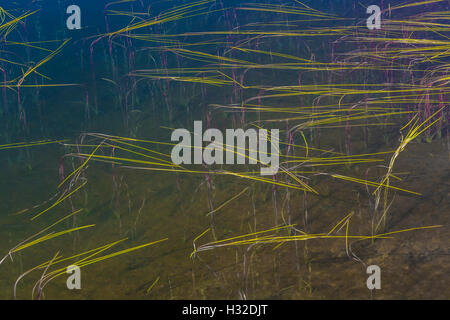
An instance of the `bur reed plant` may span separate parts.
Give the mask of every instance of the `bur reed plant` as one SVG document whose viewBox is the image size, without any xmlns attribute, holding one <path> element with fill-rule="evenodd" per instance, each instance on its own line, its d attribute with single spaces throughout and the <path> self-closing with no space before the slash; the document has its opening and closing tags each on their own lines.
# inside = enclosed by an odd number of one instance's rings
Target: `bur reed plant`
<svg viewBox="0 0 450 320">
<path fill-rule="evenodd" d="M 11 137 L 29 138 L 32 134 L 30 130 L 43 132 L 44 128 L 42 124 L 43 117 L 41 107 L 42 103 L 41 92 L 44 88 L 51 88 L 72 86 L 76 84 L 68 83 L 62 84 L 49 81 L 49 77 L 41 72 L 43 66 L 48 64 L 55 56 L 59 55 L 65 46 L 69 43 L 68 39 L 49 41 L 41 41 L 39 29 L 30 31 L 28 26 L 30 18 L 39 23 L 40 17 L 39 10 L 28 10 L 24 8 L 16 8 L 17 4 L 13 4 L 13 7 L 7 5 L 8 9 L 0 6 L 0 51 L 2 56 L 0 60 L 0 70 L 3 76 L 1 84 L 3 112 L 2 123 L 6 130 L 5 135 Z M 40 125 L 31 129 L 30 117 L 39 119 Z M 30 38 L 37 36 L 37 40 Z M 31 104 L 36 107 L 30 107 Z"/>
<path fill-rule="evenodd" d="M 191 257 L 199 260 L 205 251 L 244 247 L 241 297 L 248 298 L 249 257 L 259 248 L 269 244 L 276 250 L 294 241 L 297 258 L 299 243 L 320 240 L 344 241 L 347 256 L 362 262 L 351 250 L 352 243 L 388 239 L 400 233 L 441 227 L 437 225 L 389 229 L 390 206 L 396 193 L 418 194 L 397 177 L 394 166 L 406 147 L 423 136 L 428 143 L 448 132 L 448 48 L 448 10 L 439 10 L 445 1 L 424 1 L 383 7 L 383 29 L 371 31 L 358 19 L 316 9 L 300 1 L 279 2 L 261 1 L 235 5 L 220 1 L 201 0 L 193 2 L 182 1 L 167 9 L 154 4 L 149 10 L 139 2 L 136 7 L 125 1 L 113 2 L 104 7 L 106 32 L 90 39 L 89 51 L 94 111 L 101 107 L 96 94 L 100 91 L 98 67 L 111 66 L 109 76 L 103 79 L 115 88 L 125 123 L 135 105 L 149 97 L 158 112 L 165 108 L 171 129 L 174 111 L 171 98 L 178 84 L 182 94 L 193 92 L 196 104 L 188 107 L 212 128 L 220 115 L 225 115 L 222 125 L 235 128 L 278 128 L 285 136 L 280 142 L 280 171 L 272 177 L 261 177 L 250 166 L 213 168 L 204 165 L 199 168 L 177 165 L 170 160 L 170 151 L 174 144 L 165 140 L 109 133 L 87 132 L 66 157 L 75 159 L 72 172 L 61 180 L 58 199 L 32 219 L 38 217 L 72 198 L 89 181 L 89 171 L 104 165 L 113 167 L 114 196 L 120 193 L 115 169 L 140 170 L 149 174 L 168 173 L 189 177 L 200 176 L 206 185 L 207 214 L 205 218 L 207 229 L 194 238 Z M 256 226 L 231 235 L 222 234 L 216 214 L 223 207 L 215 197 L 214 186 L 225 177 L 268 191 L 273 210 L 270 226 Z M 350 223 L 354 220 L 354 211 L 336 213 L 326 230 L 312 230 L 309 202 L 317 198 L 327 181 L 358 185 L 366 189 L 374 203 L 369 234 L 351 233 Z M 57 253 L 54 257 L 29 271 L 41 270 L 42 274 L 33 291 L 33 297 L 41 297 L 46 284 L 63 273 L 63 267 L 50 271 L 62 260 Z M 370 148 L 371 135 L 381 133 L 388 139 L 394 135 L 400 138 L 400 144 L 393 150 Z M 25 248 L 83 228 L 75 227 L 58 234 L 36 235 L 10 251 L 7 257 Z M 23 75 L 4 82 L 19 94 L 28 76 L 37 72 L 38 64 Z M 356 165 L 368 169 L 383 167 L 386 172 L 380 176 L 356 176 Z M 105 245 L 82 260 L 83 265 L 101 261 L 91 257 L 111 247 Z M 214 19 L 223 23 L 211 30 L 199 27 Z M 111 24 L 113 16 L 129 19 L 122 25 Z M 303 227 L 293 223 L 294 215 L 303 216 Z M 294 212 L 293 199 L 301 202 L 302 211 Z M 364 136 L 365 148 L 358 147 L 359 134 Z M 240 198 L 233 195 L 223 202 L 228 205 Z M 309 258 L 305 245 L 305 265 Z M 418 14 L 409 10 L 425 9 Z M 85 90 L 88 107 L 89 90 Z M 75 203 L 71 214 L 77 213 Z M 11 146 L 21 148 L 21 144 Z"/>
<path fill-rule="evenodd" d="M 33 222 L 37 219 L 39 220 L 43 215 L 61 205 L 66 201 L 70 202 L 72 208 L 72 212 L 45 227 L 40 231 L 28 237 L 10 249 L 8 253 L 0 260 L 0 266 L 9 259 L 14 263 L 14 256 L 31 247 L 38 246 L 53 240 L 62 238 L 62 236 L 75 233 L 81 230 L 95 227 L 94 223 L 82 226 L 76 226 L 76 220 L 73 221 L 74 226 L 70 228 L 61 230 L 60 225 L 70 218 L 75 219 L 75 216 L 83 212 L 83 209 L 75 209 L 72 197 L 85 187 L 88 181 L 84 173 L 87 162 L 82 162 L 76 169 L 65 177 L 62 159 L 60 166 L 59 174 L 61 180 L 58 193 L 48 200 L 38 205 L 22 210 L 16 214 L 24 215 L 22 214 L 31 215 L 30 221 Z M 108 250 L 119 243 L 124 242 L 126 238 L 118 241 L 76 254 L 69 257 L 63 257 L 58 251 L 53 258 L 22 273 L 17 279 L 14 285 L 13 298 L 18 298 L 17 291 L 19 282 L 26 276 L 38 270 L 43 270 L 41 276 L 33 288 L 31 295 L 32 299 L 40 299 L 44 298 L 44 289 L 47 284 L 55 278 L 65 274 L 68 266 L 75 263 L 79 268 L 95 263 L 165 241 L 168 239 L 160 240 L 118 251 L 101 255 L 104 251 Z M 63 141 L 37 141 L 32 143 L 22 143 L 3 145 L 0 146 L 0 150 L 22 149 L 49 144 L 61 143 Z M 81 137 L 80 143 L 84 144 L 84 137 Z M 100 146 L 97 146 L 95 150 L 96 152 Z M 75 147 L 80 147 L 77 143 Z"/>
<path fill-rule="evenodd" d="M 216 65 L 219 71 L 216 77 L 202 77 L 203 85 L 232 86 L 229 108 L 234 109 L 236 104 L 240 104 L 241 114 L 241 126 L 245 123 L 245 115 L 248 110 L 257 110 L 259 115 L 263 112 L 280 112 L 275 108 L 259 107 L 264 100 L 293 96 L 306 97 L 317 94 L 311 114 L 303 119 L 310 120 L 294 126 L 294 130 L 310 129 L 311 137 L 325 128 L 341 127 L 345 129 L 345 151 L 348 158 L 340 157 L 340 161 L 345 162 L 351 157 L 351 137 L 352 127 L 363 127 L 367 140 L 369 127 L 378 125 L 386 128 L 391 118 L 404 115 L 411 117 L 415 110 L 402 111 L 402 108 L 380 109 L 379 104 L 410 104 L 414 99 L 408 97 L 408 92 L 415 92 L 425 87 L 424 120 L 430 115 L 430 89 L 428 85 L 399 83 L 396 79 L 396 75 L 409 74 L 416 72 L 411 67 L 417 63 L 417 55 L 411 56 L 411 61 L 394 64 L 395 59 L 405 60 L 403 55 L 397 55 L 401 49 L 392 49 L 396 43 L 420 42 L 406 38 L 407 21 L 401 23 L 402 39 L 388 38 L 390 34 L 395 35 L 396 21 L 388 21 L 384 33 L 377 34 L 368 32 L 361 22 L 353 28 L 344 27 L 313 29 L 310 33 L 306 31 L 278 31 L 270 33 L 251 30 L 245 31 L 245 24 L 239 25 L 236 13 L 238 10 L 281 13 L 280 20 L 287 21 L 290 14 L 306 15 L 331 20 L 340 18 L 313 9 L 297 1 L 298 6 L 273 6 L 265 4 L 243 6 L 225 13 L 229 31 L 211 32 L 211 35 L 223 34 L 226 38 L 224 43 L 238 42 L 238 46 L 233 46 L 228 56 L 222 56 L 216 48 L 214 53 L 185 49 L 179 44 L 174 48 L 161 48 L 177 55 L 177 61 L 189 59 L 210 63 L 204 74 L 211 73 L 211 65 Z M 242 34 L 255 36 L 256 49 L 261 47 L 260 39 L 265 36 L 269 38 L 275 36 L 279 38 L 287 37 L 336 36 L 336 40 L 331 42 L 331 63 L 318 62 L 313 54 L 308 58 L 300 58 L 293 55 L 243 47 L 251 43 L 252 37 L 240 42 L 235 39 Z M 311 74 L 312 84 L 304 84 L 299 80 L 298 86 L 262 87 L 244 85 L 244 77 L 247 72 L 259 69 L 268 70 L 302 70 Z M 140 76 L 157 79 L 163 77 L 172 81 L 194 82 L 201 80 L 189 76 L 178 62 L 176 70 L 168 70 L 166 57 L 160 57 L 163 67 L 159 70 L 138 70 Z M 360 71 L 366 75 L 375 74 L 372 78 L 381 80 L 381 84 L 370 84 L 365 81 L 363 84 L 335 83 L 331 80 L 327 85 L 320 84 L 321 76 L 330 73 L 329 79 L 333 79 L 334 74 L 340 75 L 337 79 Z M 258 89 L 263 93 L 257 96 L 258 106 L 247 106 L 253 99 L 249 99 L 242 103 L 238 101 L 243 99 L 243 92 Z M 257 54 L 257 63 L 244 60 L 230 53 L 243 50 Z M 353 52 L 336 52 L 337 44 L 355 41 L 357 45 Z M 323 101 L 329 101 L 335 99 L 336 108 L 327 110 L 319 104 Z M 299 121 L 301 117 L 288 117 L 266 121 Z M 445 87 L 439 91 L 440 106 L 444 104 Z M 275 57 L 294 61 L 291 63 L 279 64 L 275 62 Z M 161 43 L 170 43 L 170 38 L 165 39 L 162 35 L 157 38 Z M 406 5 L 390 6 L 390 11 L 402 9 Z M 261 56 L 269 56 L 269 61 L 265 66 L 262 62 Z M 192 36 L 208 36 L 208 32 L 196 32 Z M 439 1 L 407 5 L 410 7 L 434 3 Z M 380 119 L 379 123 L 369 123 L 369 119 Z M 242 69 L 241 77 L 238 81 L 237 72 Z M 375 50 L 370 49 L 373 42 Z M 378 97 L 369 99 L 369 95 Z M 351 99 L 361 97 L 359 101 Z M 358 120 L 365 120 L 361 125 Z M 140 34 L 141 40 L 146 38 Z M 236 113 L 232 112 L 233 120 Z M 336 178 L 340 175 L 330 175 Z"/>
</svg>

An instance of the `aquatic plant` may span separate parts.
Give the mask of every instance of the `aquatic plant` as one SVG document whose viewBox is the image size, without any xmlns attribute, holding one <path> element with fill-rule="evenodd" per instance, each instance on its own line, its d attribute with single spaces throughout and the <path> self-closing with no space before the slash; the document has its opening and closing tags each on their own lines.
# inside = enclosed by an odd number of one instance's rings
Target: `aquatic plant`
<svg viewBox="0 0 450 320">
<path fill-rule="evenodd" d="M 421 195 L 396 173 L 398 160 L 412 143 L 448 140 L 449 48 L 449 11 L 440 10 L 443 1 L 435 0 L 387 6 L 382 12 L 384 18 L 382 30 L 368 30 L 363 20 L 320 10 L 300 1 L 255 1 L 236 3 L 208 0 L 153 3 L 147 7 L 141 1 L 111 1 L 103 7 L 104 32 L 83 38 L 76 50 L 82 60 L 87 60 L 86 77 L 64 83 L 53 83 L 40 70 L 61 55 L 69 40 L 31 42 L 21 38 L 17 28 L 36 12 L 26 12 L 16 17 L 0 7 L 0 67 L 3 115 L 14 113 L 25 132 L 28 125 L 25 89 L 34 88 L 33 97 L 40 101 L 44 88 L 81 88 L 78 101 L 82 101 L 84 117 L 78 124 L 83 130 L 77 139 L 32 139 L 27 142 L 1 142 L 0 150 L 12 150 L 57 143 L 64 146 L 65 154 L 60 158 L 58 191 L 50 200 L 20 212 L 31 216 L 31 222 L 45 221 L 48 225 L 11 248 L 0 263 L 29 248 L 59 241 L 82 230 L 96 230 L 93 223 L 79 226 L 76 218 L 85 215 L 88 194 L 95 188 L 105 188 L 93 176 L 107 177 L 111 191 L 107 216 L 115 216 L 121 238 L 128 233 L 132 241 L 139 239 L 139 224 L 146 219 L 145 204 L 160 205 L 160 195 L 152 203 L 143 185 L 132 190 L 123 177 L 136 173 L 175 184 L 172 193 L 183 194 L 183 181 L 189 183 L 197 211 L 202 211 L 202 231 L 197 237 L 193 230 L 183 230 L 183 241 L 193 240 L 192 262 L 204 266 L 223 287 L 223 275 L 210 266 L 210 260 L 201 258 L 209 252 L 218 252 L 217 264 L 228 248 L 241 264 L 239 297 L 252 298 L 248 286 L 259 248 L 273 246 L 270 256 L 280 266 L 279 251 L 295 251 L 295 266 L 299 274 L 303 263 L 311 268 L 310 253 L 305 243 L 322 240 L 326 251 L 331 242 L 342 243 L 348 257 L 365 266 L 365 260 L 352 250 L 352 244 L 368 241 L 375 243 L 401 233 L 428 229 L 435 231 L 440 225 L 398 228 L 389 224 L 395 215 L 390 209 L 396 194 Z M 252 147 L 237 148 L 225 142 L 221 149 L 246 158 L 245 165 L 174 164 L 170 151 L 176 144 L 168 140 L 176 124 L 188 128 L 194 119 L 203 121 L 208 129 L 278 129 L 281 135 L 267 137 L 279 145 L 280 166 L 275 174 L 262 177 L 257 170 L 267 165 L 258 159 L 256 165 L 250 165 Z M 64 258 L 59 250 L 19 276 L 14 287 L 14 297 L 18 282 L 34 271 L 42 272 L 32 289 L 32 298 L 42 299 L 45 287 L 54 279 L 64 274 L 68 265 L 75 263 L 82 267 L 161 242 L 166 238 L 99 256 L 125 239 L 117 240 Z M 334 209 L 321 223 L 332 226 L 324 231 L 316 231 L 320 209 L 310 210 L 311 204 L 322 199 L 329 185 L 345 190 L 349 203 L 353 186 L 371 206 L 369 214 L 356 231 L 349 228 L 356 215 L 354 209 L 343 212 Z M 253 215 L 245 221 L 230 217 L 239 227 L 229 230 L 221 216 L 226 209 L 240 215 L 245 199 L 251 199 Z M 33 63 L 4 49 L 7 44 L 32 51 Z M 116 111 L 120 114 L 121 127 L 110 124 L 97 131 L 96 121 L 101 122 Z M 71 213 L 48 224 L 48 213 L 67 204 Z M 145 285 L 147 294 L 162 284 L 161 275 L 156 275 Z M 70 218 L 73 225 L 62 230 L 54 228 Z M 257 204 L 265 216 L 256 218 Z M 11 41 L 12 32 L 18 32 L 18 38 Z M 302 278 L 303 283 L 311 290 L 311 284 Z M 168 276 L 170 297 L 172 285 Z M 303 243 L 303 257 L 299 252 Z"/>
</svg>

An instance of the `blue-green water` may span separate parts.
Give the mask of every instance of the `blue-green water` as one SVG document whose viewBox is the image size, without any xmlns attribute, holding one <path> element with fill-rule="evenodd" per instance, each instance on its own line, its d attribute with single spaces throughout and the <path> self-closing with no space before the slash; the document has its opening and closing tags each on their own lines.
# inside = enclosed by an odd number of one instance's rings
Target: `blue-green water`
<svg viewBox="0 0 450 320">
<path fill-rule="evenodd" d="M 449 162 L 448 127 L 448 37 L 448 2 L 394 9 L 404 2 L 378 3 L 382 10 L 383 29 L 370 33 L 366 28 L 365 1 L 267 1 L 263 2 L 221 1 L 74 1 L 81 8 L 81 30 L 66 29 L 67 8 L 73 1 L 0 1 L 0 102 L 0 160 L 2 164 L 0 190 L 0 299 L 270 299 L 447 299 Z M 280 129 L 281 169 L 275 176 L 259 176 L 259 165 L 189 165 L 178 167 L 171 162 L 171 130 L 178 128 L 193 130 L 193 121 L 202 120 L 205 128 L 230 129 Z M 382 290 L 368 290 L 366 266 L 379 265 L 382 273 Z M 66 268 L 70 264 L 81 265 L 81 290 L 68 290 Z M 422 134 L 399 150 L 410 125 L 421 126 Z M 415 21 L 430 21 L 429 30 L 415 30 Z M 417 44 L 405 44 L 407 38 L 430 41 Z M 391 232 L 385 239 L 362 238 Z M 411 49 L 428 45 L 437 46 L 419 51 Z M 108 248 L 102 246 L 124 240 Z M 390 171 L 389 181 L 383 180 Z"/>
</svg>

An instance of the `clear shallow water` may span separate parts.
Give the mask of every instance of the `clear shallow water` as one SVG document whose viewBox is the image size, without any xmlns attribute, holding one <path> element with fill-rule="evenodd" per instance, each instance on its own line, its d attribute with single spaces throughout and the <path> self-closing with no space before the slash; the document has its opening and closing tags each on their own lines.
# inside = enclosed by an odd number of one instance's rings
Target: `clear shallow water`
<svg viewBox="0 0 450 320">
<path fill-rule="evenodd" d="M 289 97 L 258 98 L 263 87 L 317 85 L 331 80 L 352 83 L 370 80 L 385 83 L 384 73 L 372 77 L 366 74 L 335 76 L 330 73 L 277 70 L 277 60 L 264 54 L 233 57 L 271 66 L 252 71 L 231 67 L 218 70 L 232 78 L 234 72 L 244 77 L 246 86 L 261 86 L 240 91 L 234 86 L 216 87 L 187 82 L 145 81 L 133 91 L 133 77 L 127 80 L 129 52 L 137 55 L 135 69 L 174 68 L 180 63 L 187 67 L 204 68 L 207 63 L 160 54 L 158 50 L 144 50 L 148 44 L 134 44 L 121 51 L 122 39 L 116 39 L 115 56 L 118 76 L 114 79 L 108 58 L 108 41 L 100 41 L 93 52 L 94 69 L 91 64 L 90 45 L 95 38 L 87 38 L 105 32 L 101 5 L 87 9 L 87 28 L 75 34 L 53 26 L 58 19 L 49 19 L 64 11 L 62 7 L 43 6 L 39 20 L 26 25 L 30 39 L 34 39 L 36 24 L 42 27 L 40 41 L 73 37 L 73 42 L 39 71 L 52 76 L 51 83 L 77 84 L 73 86 L 31 89 L 21 98 L 28 118 L 24 129 L 19 115 L 14 111 L 2 117 L 2 144 L 23 141 L 66 139 L 65 143 L 1 150 L 0 157 L 4 166 L 0 188 L 0 251 L 2 255 L 22 241 L 76 210 L 83 211 L 58 225 L 55 231 L 95 224 L 91 227 L 39 243 L 14 254 L 0 265 L 0 298 L 12 299 L 15 281 L 26 271 L 53 258 L 56 253 L 68 257 L 123 239 L 128 239 L 98 256 L 165 239 L 160 243 L 102 261 L 82 268 L 82 290 L 67 290 L 65 274 L 49 282 L 40 298 L 59 299 L 269 299 L 421 299 L 448 298 L 446 267 L 448 263 L 448 138 L 434 136 L 429 143 L 419 139 L 408 145 L 395 164 L 393 184 L 423 194 L 419 196 L 398 191 L 390 193 L 386 232 L 425 226 L 445 226 L 437 228 L 401 233 L 390 239 L 351 241 L 351 247 L 346 246 L 345 229 L 342 225 L 336 231 L 338 238 L 266 244 L 219 247 L 190 256 L 194 248 L 215 240 L 210 232 L 196 238 L 211 226 L 210 211 L 215 210 L 214 228 L 217 239 L 221 240 L 291 224 L 308 234 L 327 233 L 346 215 L 353 212 L 348 228 L 350 235 L 370 235 L 374 198 L 364 185 L 330 178 L 331 173 L 375 181 L 384 175 L 392 153 L 376 156 L 381 162 L 313 166 L 303 163 L 297 179 L 304 179 L 318 194 L 310 193 L 229 175 L 215 175 L 212 167 L 206 174 L 157 172 L 122 165 L 91 161 L 78 180 L 76 186 L 88 181 L 79 191 L 35 220 L 30 219 L 55 203 L 63 167 L 64 177 L 84 163 L 74 155 L 94 149 L 83 146 L 100 142 L 92 137 L 82 138 L 81 133 L 99 133 L 164 142 L 170 142 L 170 128 L 191 128 L 194 120 L 201 119 L 220 129 L 274 119 L 281 129 L 301 123 L 305 110 L 290 110 L 288 123 L 284 110 L 256 113 L 250 107 L 311 107 L 337 103 L 331 98 L 315 99 L 321 94 Z M 351 128 L 351 155 L 394 151 L 399 145 L 399 129 L 409 120 L 395 116 L 389 119 L 392 125 L 369 127 L 385 120 L 376 118 L 366 122 L 366 126 Z M 348 150 L 348 130 L 341 120 L 339 128 L 304 129 L 294 140 L 294 156 L 305 157 L 304 138 L 309 143 L 309 157 L 322 157 L 325 150 L 345 155 Z M 287 37 L 281 41 L 267 40 L 251 50 L 271 50 L 308 59 L 330 59 L 329 39 Z M 17 286 L 17 298 L 30 299 L 33 286 L 44 273 L 43 268 L 27 275 Z M 367 289 L 365 265 L 378 264 L 382 271 L 382 289 L 372 293 Z M 186 21 L 155 28 L 152 33 L 175 33 L 201 31 L 206 28 Z M 218 40 L 239 44 L 238 36 L 201 35 L 194 42 Z M 170 155 L 170 146 L 128 141 L 138 146 Z M 237 107 L 252 97 L 244 118 L 241 109 L 233 113 L 216 105 Z M 99 154 L 105 157 L 131 155 L 105 146 Z M 243 18 L 242 26 L 254 19 L 265 24 L 267 17 L 254 12 Z M 271 236 L 299 236 L 300 232 L 281 230 Z M 15 96 L 8 90 L 8 105 L 15 106 Z M 211 46 L 199 45 L 191 50 L 210 51 Z M 236 172 L 254 169 L 250 166 L 230 168 Z M 211 30 L 224 28 L 206 20 Z M 68 264 L 51 265 L 50 272 Z M 326 2 L 314 8 L 330 9 Z M 121 21 L 115 21 L 110 28 L 122 26 Z M 137 3 L 132 12 L 143 12 Z M 78 264 L 81 257 L 70 261 Z"/>
<path fill-rule="evenodd" d="M 45 290 L 46 297 L 54 299 L 101 299 L 105 298 L 136 299 L 238 298 L 241 291 L 253 299 L 326 299 L 371 298 L 365 284 L 365 268 L 359 263 L 349 259 L 345 250 L 345 240 L 311 240 L 304 242 L 286 244 L 274 251 L 274 245 L 261 245 L 247 251 L 248 246 L 233 248 L 220 248 L 199 254 L 201 260 L 190 259 L 193 240 L 209 226 L 207 192 L 203 179 L 186 176 L 176 178 L 172 175 L 120 169 L 116 173 L 122 183 L 118 199 L 114 199 L 110 168 L 97 164 L 88 174 L 90 182 L 84 194 L 77 195 L 73 200 L 84 212 L 77 217 L 77 225 L 96 223 L 95 230 L 87 230 L 27 249 L 2 264 L 2 298 L 11 299 L 12 287 L 17 277 L 28 268 L 43 262 L 58 251 L 66 257 L 125 237 L 131 238 L 116 249 L 123 249 L 158 239 L 169 238 L 167 242 L 87 267 L 82 273 L 82 288 L 79 292 L 66 290 L 64 276 L 51 282 Z M 382 265 L 383 270 L 383 290 L 376 293 L 374 297 L 400 299 L 445 298 L 447 294 L 445 282 L 434 279 L 445 279 L 445 266 L 448 261 L 447 230 L 443 228 L 438 230 L 423 230 L 376 242 L 354 243 L 352 251 L 367 263 Z M 448 175 L 447 155 L 439 142 L 428 145 L 413 145 L 401 170 L 415 170 L 406 177 L 411 187 L 423 193 L 422 197 L 399 195 L 392 210 L 391 231 L 414 226 L 445 224 L 448 207 L 448 188 L 442 169 Z M 351 228 L 356 233 L 369 231 L 368 219 L 369 205 L 363 188 L 322 181 L 315 185 L 321 196 L 307 196 L 306 207 L 308 211 L 310 232 L 321 232 L 330 228 L 330 223 L 342 217 L 341 212 L 356 211 Z M 273 204 L 271 188 L 255 185 L 243 196 L 220 211 L 216 218 L 217 233 L 221 239 L 250 232 L 255 224 L 260 231 L 273 226 Z M 2 201 L 5 212 L 9 213 L 47 199 L 53 190 L 56 173 L 41 162 L 30 172 L 25 168 L 17 170 L 13 176 L 22 177 L 11 186 L 2 185 L 2 190 L 8 190 L 10 197 Z M 2 252 L 7 252 L 11 246 L 72 210 L 67 203 L 47 215 L 42 221 L 29 223 L 30 215 L 12 216 L 4 215 L 2 219 Z M 214 201 L 222 203 L 248 186 L 244 181 L 216 177 L 214 181 Z M 304 199 L 293 193 L 291 200 L 292 223 L 303 225 Z M 24 279 L 18 288 L 20 298 L 30 298 L 30 289 L 39 276 L 39 272 Z M 277 198 L 281 213 L 285 192 L 280 191 Z M 158 282 L 148 295 L 145 290 L 159 277 Z M 247 267 L 245 282 L 243 257 L 246 253 Z M 213 240 L 207 235 L 199 244 Z M 428 159 L 422 160 L 422 153 L 428 153 Z M 423 162 L 423 167 L 417 167 L 417 161 Z M 56 150 L 48 150 L 52 155 Z M 53 171 L 54 180 L 49 172 Z"/>
</svg>

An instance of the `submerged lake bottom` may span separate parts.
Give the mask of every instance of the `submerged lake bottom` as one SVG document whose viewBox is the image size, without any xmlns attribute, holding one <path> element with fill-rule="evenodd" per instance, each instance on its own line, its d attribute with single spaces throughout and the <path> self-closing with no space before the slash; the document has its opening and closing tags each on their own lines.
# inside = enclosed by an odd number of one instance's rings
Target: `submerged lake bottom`
<svg viewBox="0 0 450 320">
<path fill-rule="evenodd" d="M 2 257 L 24 240 L 71 213 L 82 210 L 61 223 L 55 232 L 83 226 L 93 226 L 46 240 L 10 254 L 0 266 L 0 298 L 36 299 L 36 283 L 51 270 L 63 270 L 70 262 L 76 265 L 91 259 L 157 241 L 161 242 L 92 263 L 81 268 L 81 290 L 69 290 L 66 283 L 70 274 L 63 274 L 48 282 L 37 298 L 56 299 L 435 299 L 447 297 L 448 231 L 449 166 L 446 139 L 415 142 L 409 145 L 396 162 L 394 174 L 405 188 L 417 194 L 396 190 L 391 198 L 386 221 L 377 233 L 386 237 L 363 239 L 359 236 L 370 236 L 373 229 L 373 211 L 376 204 L 370 186 L 321 174 L 312 175 L 307 181 L 314 193 L 260 181 L 257 173 L 252 180 L 238 175 L 205 174 L 202 168 L 189 167 L 190 172 L 151 171 L 140 165 L 133 167 L 108 161 L 90 161 L 71 190 L 81 189 L 52 208 L 61 196 L 58 190 L 63 166 L 65 177 L 82 165 L 86 158 L 71 160 L 64 156 L 74 151 L 74 146 L 68 147 L 73 138 L 61 143 L 31 147 L 26 150 L 3 152 L 2 157 L 7 169 L 1 183 L 0 250 Z M 325 170 L 348 177 L 380 177 L 386 168 L 372 164 L 350 162 L 333 170 L 332 166 Z M 379 266 L 381 271 L 381 289 L 369 290 L 366 283 L 368 276 L 366 270 L 369 265 Z M 392 154 L 383 152 L 395 149 L 397 140 L 390 144 L 378 143 L 369 152 L 377 153 L 386 164 Z M 62 258 L 76 256 L 69 261 L 32 271 L 16 282 L 27 271 L 53 259 L 55 255 Z M 93 251 L 82 256 L 75 255 L 119 241 L 124 240 L 100 252 Z M 331 145 L 336 136 L 322 132 L 322 139 Z M 235 172 L 256 170 L 249 165 L 237 166 Z M 102 153 L 106 160 L 112 154 L 110 149 Z M 426 226 L 433 228 L 397 232 Z M 141 138 L 134 140 L 151 141 L 151 137 Z M 380 135 L 374 134 L 371 139 L 377 140 Z M 34 238 L 52 233 L 47 231 Z M 120 159 L 117 148 L 114 154 Z"/>
</svg>

